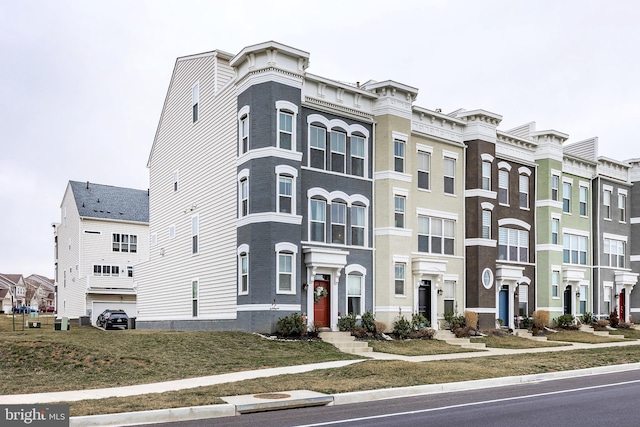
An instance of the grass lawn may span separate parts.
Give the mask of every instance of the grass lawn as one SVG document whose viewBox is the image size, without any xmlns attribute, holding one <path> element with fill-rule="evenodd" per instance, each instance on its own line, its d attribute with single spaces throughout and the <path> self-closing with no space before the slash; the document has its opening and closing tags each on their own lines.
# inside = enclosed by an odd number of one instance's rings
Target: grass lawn
<svg viewBox="0 0 640 427">
<path fill-rule="evenodd" d="M 534 353 L 509 356 L 507 364 L 503 356 L 491 356 L 480 359 L 466 359 L 416 363 L 397 361 L 365 361 L 342 368 L 251 380 L 179 391 L 129 398 L 113 398 L 91 401 L 70 402 L 71 415 L 74 416 L 215 404 L 224 403 L 219 397 L 224 396 L 263 393 L 300 389 L 306 389 L 329 394 L 363 390 L 463 381 L 518 375 L 536 374 L 609 365 L 640 362 L 640 345 L 624 347 L 565 351 L 554 353 Z"/>
<path fill-rule="evenodd" d="M 634 329 L 617 329 L 613 330 L 609 330 L 609 334 L 612 335 L 622 335 L 627 339 L 636 340 L 640 339 L 640 330 Z"/>
<path fill-rule="evenodd" d="M 23 332 L 0 332 L 0 370 L 3 380 L 0 386 L 0 394 L 13 394 L 86 389 L 148 383 L 256 369 L 338 360 L 357 359 L 361 357 L 340 352 L 330 344 L 318 341 L 280 342 L 268 340 L 254 334 L 235 332 L 170 332 L 166 331 L 120 330 L 103 331 L 93 327 L 79 327 L 73 324 L 69 331 L 55 331 L 51 328 L 28 329 Z"/>
<path fill-rule="evenodd" d="M 620 339 L 604 337 L 595 335 L 591 333 L 573 330 L 558 330 L 558 333 L 551 333 L 546 336 L 549 341 L 554 341 L 575 342 L 592 344 L 621 341 Z"/>
<path fill-rule="evenodd" d="M 485 343 L 486 347 L 512 349 L 525 349 L 530 348 L 553 347 L 571 345 L 566 343 L 537 341 L 512 335 L 506 335 L 500 336 L 490 335 L 485 337 L 477 338 L 472 339 L 472 342 L 478 342 Z"/>
<path fill-rule="evenodd" d="M 0 394 L 29 393 L 110 387 L 156 382 L 256 369 L 336 360 L 363 359 L 358 356 L 338 352 L 331 344 L 315 341 L 271 341 L 254 334 L 234 332 L 180 332 L 133 330 L 129 331 L 103 331 L 95 328 L 72 325 L 70 331 L 54 331 L 52 326 L 11 332 L 11 316 L 0 316 L 0 370 L 3 380 L 0 386 Z M 302 389 L 328 393 L 406 386 L 548 372 L 625 363 L 640 362 L 640 344 L 634 346 L 585 350 L 573 350 L 555 353 L 512 355 L 505 364 L 505 357 L 492 356 L 479 359 L 450 360 L 438 362 L 365 361 L 343 368 L 245 381 L 195 389 L 125 398 L 113 398 L 70 403 L 72 416 L 222 403 L 221 396 Z M 387 347 L 375 350 L 411 354 L 433 354 L 465 350 L 436 341 L 414 341 L 386 343 Z M 601 343 L 595 335 L 575 332 L 554 334 L 557 339 L 568 340 L 577 333 L 583 343 L 586 335 Z"/>
<path fill-rule="evenodd" d="M 376 352 L 388 353 L 409 356 L 417 356 L 456 353 L 483 351 L 481 350 L 465 349 L 458 346 L 450 345 L 442 341 L 433 339 L 429 340 L 409 340 L 399 341 L 401 340 L 385 341 L 369 340 L 368 345 Z"/>
</svg>

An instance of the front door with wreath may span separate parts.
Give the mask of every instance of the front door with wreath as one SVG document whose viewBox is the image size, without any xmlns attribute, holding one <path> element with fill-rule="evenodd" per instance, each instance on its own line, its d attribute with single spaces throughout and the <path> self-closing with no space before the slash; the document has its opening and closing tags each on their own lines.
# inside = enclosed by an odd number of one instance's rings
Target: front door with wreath
<svg viewBox="0 0 640 427">
<path fill-rule="evenodd" d="M 314 283 L 314 322 L 319 327 L 330 327 L 330 313 L 329 282 L 327 281 L 316 280 Z"/>
</svg>

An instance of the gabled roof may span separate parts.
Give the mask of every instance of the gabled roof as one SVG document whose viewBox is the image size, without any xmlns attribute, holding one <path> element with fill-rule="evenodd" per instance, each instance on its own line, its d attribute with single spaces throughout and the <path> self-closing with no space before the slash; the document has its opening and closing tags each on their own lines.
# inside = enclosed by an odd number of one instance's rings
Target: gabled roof
<svg viewBox="0 0 640 427">
<path fill-rule="evenodd" d="M 9 286 L 13 285 L 17 285 L 20 281 L 22 279 L 24 283 L 23 275 L 19 274 L 6 274 L 0 273 L 0 282 L 5 282 L 5 284 Z"/>
<path fill-rule="evenodd" d="M 0 299 L 4 299 L 9 293 L 9 289 L 5 288 L 0 288 Z"/>
<path fill-rule="evenodd" d="M 55 289 L 55 284 L 53 279 L 50 279 L 44 276 L 39 275 L 35 274 L 33 274 L 25 278 L 25 282 L 28 282 L 43 286 L 49 290 L 51 290 Z"/>
<path fill-rule="evenodd" d="M 97 184 L 86 182 L 69 181 L 75 201 L 80 217 L 147 223 L 149 222 L 149 198 L 148 191 Z"/>
</svg>

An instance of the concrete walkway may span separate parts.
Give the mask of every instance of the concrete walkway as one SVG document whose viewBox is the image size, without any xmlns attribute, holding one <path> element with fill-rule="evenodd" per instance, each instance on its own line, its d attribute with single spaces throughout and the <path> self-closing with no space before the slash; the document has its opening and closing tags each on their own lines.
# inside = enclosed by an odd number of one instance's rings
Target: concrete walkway
<svg viewBox="0 0 640 427">
<path fill-rule="evenodd" d="M 368 360 L 398 360 L 412 362 L 438 361 L 492 356 L 567 351 L 579 349 L 594 349 L 606 347 L 620 347 L 640 344 L 640 340 L 594 344 L 574 343 L 565 346 L 522 349 L 487 348 L 483 351 L 432 355 L 426 356 L 405 356 L 393 354 L 373 352 L 366 353 L 366 358 L 356 360 L 338 361 L 274 368 L 247 371 L 147 384 L 109 388 L 12 395 L 0 395 L 0 401 L 4 404 L 32 404 L 62 402 L 69 402 L 93 399 L 102 399 L 112 397 L 124 397 L 173 391 L 267 377 L 289 374 L 303 373 L 315 370 L 338 368 Z"/>
</svg>

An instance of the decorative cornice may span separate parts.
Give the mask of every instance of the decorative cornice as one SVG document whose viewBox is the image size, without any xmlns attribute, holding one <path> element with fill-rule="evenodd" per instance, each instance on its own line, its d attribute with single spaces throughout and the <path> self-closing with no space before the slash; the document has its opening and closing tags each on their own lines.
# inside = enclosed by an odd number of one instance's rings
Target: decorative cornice
<svg viewBox="0 0 640 427">
<path fill-rule="evenodd" d="M 595 164 L 589 161 L 575 157 L 565 155 L 563 159 L 563 163 L 562 168 L 563 173 L 567 173 L 589 179 L 593 179 L 596 173 L 596 168 Z"/>
<path fill-rule="evenodd" d="M 374 119 L 373 113 L 361 110 L 347 106 L 333 103 L 325 100 L 307 95 L 305 96 L 304 102 L 309 106 L 326 112 L 335 114 L 337 110 L 348 116 L 357 120 L 363 120 L 371 123 Z"/>
</svg>

